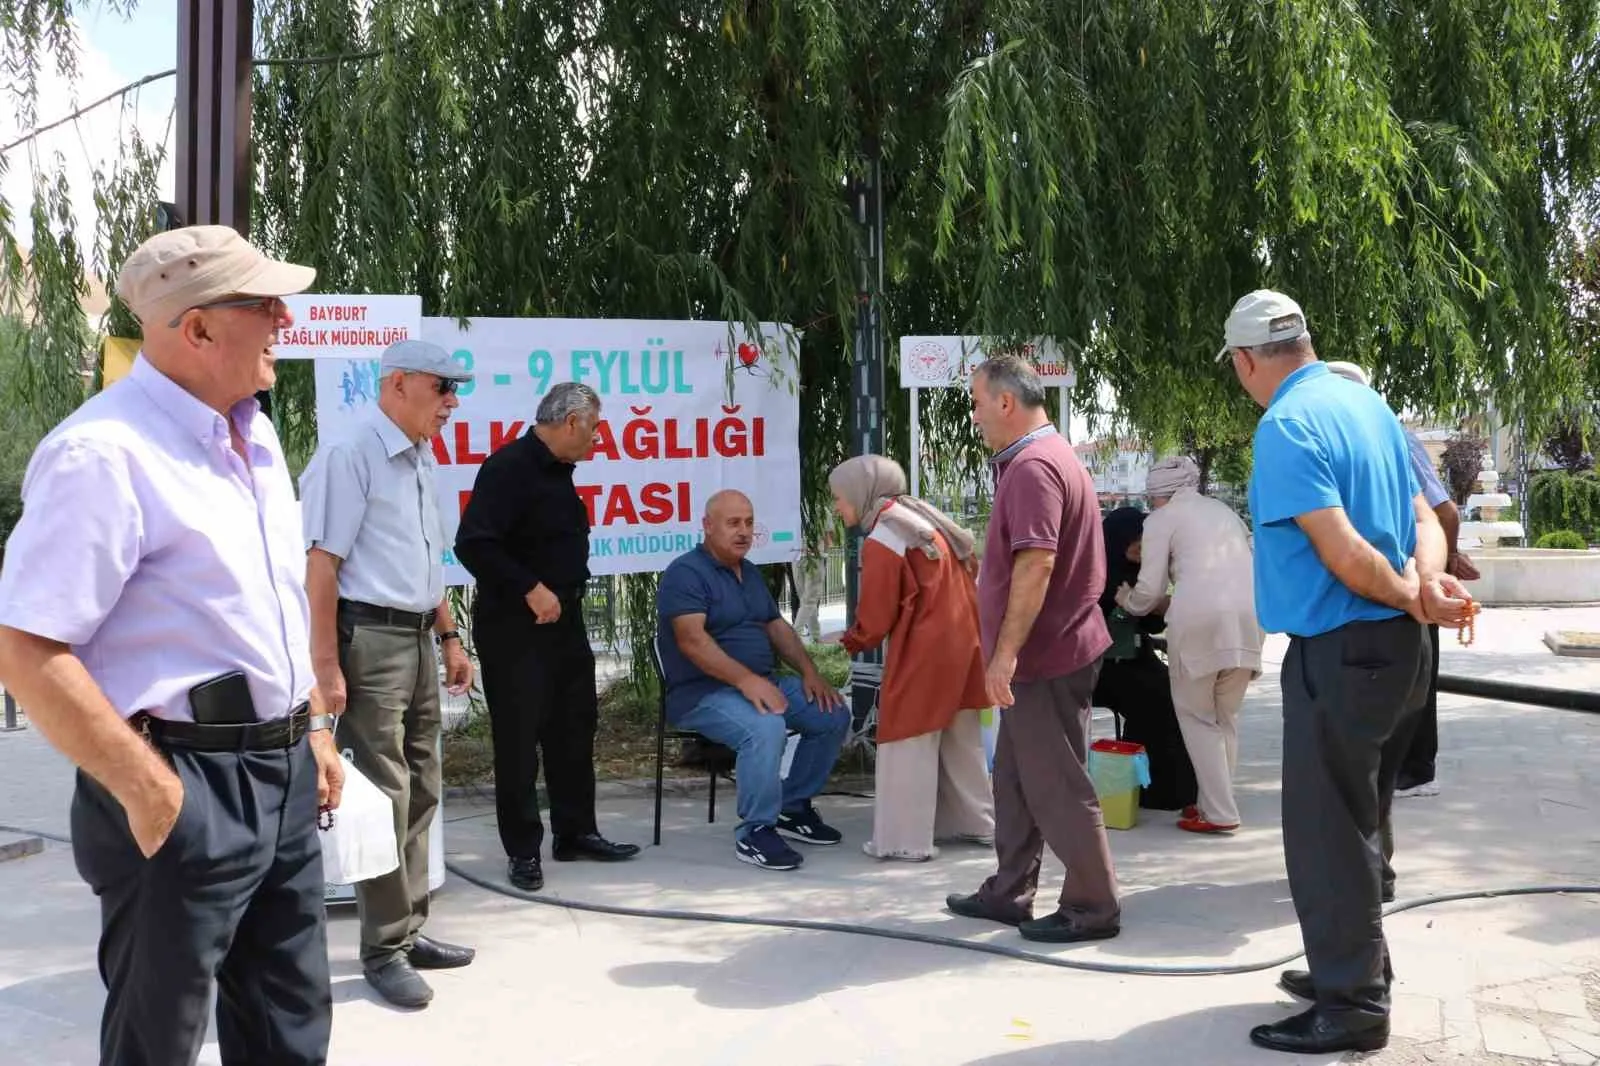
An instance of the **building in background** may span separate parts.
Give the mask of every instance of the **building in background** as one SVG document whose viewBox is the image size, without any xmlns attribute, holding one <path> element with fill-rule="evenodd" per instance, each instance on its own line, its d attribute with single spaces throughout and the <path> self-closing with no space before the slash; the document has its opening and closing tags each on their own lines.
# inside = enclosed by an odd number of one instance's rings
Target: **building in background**
<svg viewBox="0 0 1600 1066">
<path fill-rule="evenodd" d="M 1154 453 L 1133 438 L 1108 438 L 1090 440 L 1074 446 L 1074 450 L 1091 475 L 1102 509 L 1142 501 L 1148 472 L 1155 460 Z"/>
</svg>

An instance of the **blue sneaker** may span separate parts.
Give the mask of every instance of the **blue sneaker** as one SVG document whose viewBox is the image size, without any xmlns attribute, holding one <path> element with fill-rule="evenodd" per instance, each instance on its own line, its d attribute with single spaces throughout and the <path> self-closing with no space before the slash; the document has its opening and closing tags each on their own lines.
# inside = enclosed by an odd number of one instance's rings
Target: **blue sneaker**
<svg viewBox="0 0 1600 1066">
<path fill-rule="evenodd" d="M 736 840 L 736 856 L 740 861 L 766 869 L 777 870 L 794 870 L 803 863 L 803 857 L 781 839 L 771 826 L 760 826 L 751 831 L 747 838 Z"/>
<path fill-rule="evenodd" d="M 843 839 L 842 833 L 824 822 L 808 800 L 800 810 L 780 813 L 776 826 L 777 831 L 787 837 L 812 845 L 838 845 Z"/>
</svg>

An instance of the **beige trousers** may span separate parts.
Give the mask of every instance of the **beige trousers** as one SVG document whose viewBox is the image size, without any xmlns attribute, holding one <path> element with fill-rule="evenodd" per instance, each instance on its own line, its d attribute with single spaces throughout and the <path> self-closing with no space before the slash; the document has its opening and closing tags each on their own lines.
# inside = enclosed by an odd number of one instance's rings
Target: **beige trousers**
<svg viewBox="0 0 1600 1066">
<path fill-rule="evenodd" d="M 948 729 L 876 746 L 876 797 L 873 835 L 869 853 L 882 858 L 924 859 L 935 855 L 934 838 L 959 837 L 992 839 L 994 829 L 993 800 L 983 746 L 978 710 L 959 711 Z"/>
<path fill-rule="evenodd" d="M 1232 785 L 1237 763 L 1237 716 L 1253 672 L 1246 668 L 1235 668 L 1189 678 L 1174 671 L 1170 674 L 1171 690 L 1178 721 L 1194 770 L 1198 786 L 1198 806 L 1204 818 L 1217 825 L 1237 825 L 1240 821 Z"/>
</svg>

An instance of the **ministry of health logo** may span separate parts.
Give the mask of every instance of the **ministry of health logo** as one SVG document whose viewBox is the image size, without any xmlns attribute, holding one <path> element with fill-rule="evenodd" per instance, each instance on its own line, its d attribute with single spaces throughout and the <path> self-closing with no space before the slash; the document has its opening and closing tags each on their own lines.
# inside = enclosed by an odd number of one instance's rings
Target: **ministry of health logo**
<svg viewBox="0 0 1600 1066">
<path fill-rule="evenodd" d="M 951 357 L 944 345 L 934 341 L 922 341 L 913 347 L 907 357 L 909 361 L 909 370 L 912 377 L 931 384 L 944 384 L 950 379 Z"/>
</svg>

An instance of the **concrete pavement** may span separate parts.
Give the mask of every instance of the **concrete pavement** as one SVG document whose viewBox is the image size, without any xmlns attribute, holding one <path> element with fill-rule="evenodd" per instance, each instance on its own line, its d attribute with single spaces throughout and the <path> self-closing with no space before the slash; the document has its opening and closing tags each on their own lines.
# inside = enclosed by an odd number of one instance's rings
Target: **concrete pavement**
<svg viewBox="0 0 1600 1066">
<path fill-rule="evenodd" d="M 531 904 L 483 891 L 454 876 L 436 896 L 430 933 L 480 948 L 473 967 L 430 976 L 438 995 L 427 1011 L 400 1013 L 375 1000 L 358 972 L 353 913 L 338 907 L 330 924 L 337 1005 L 331 1063 L 585 1063 L 944 1064 L 1225 1064 L 1294 1061 L 1249 1046 L 1247 1028 L 1300 1008 L 1274 986 L 1275 970 L 1224 977 L 1133 977 L 1072 971 L 945 948 L 846 935 L 602 916 Z M 1453 904 L 1395 915 L 1386 923 L 1398 974 L 1392 1047 L 1366 1059 L 1378 1064 L 1595 1062 L 1600 1055 L 1600 896 L 1538 896 Z M 1600 717 L 1447 696 L 1441 699 L 1441 796 L 1397 802 L 1399 896 L 1538 882 L 1600 884 L 1600 786 L 1592 768 L 1600 742 Z M 662 845 L 623 865 L 548 864 L 548 894 L 622 905 L 859 922 L 1023 948 L 1015 932 L 953 917 L 941 910 L 945 892 L 972 889 L 993 865 L 985 849 L 951 847 L 933 864 L 878 864 L 858 851 L 870 828 L 870 799 L 826 796 L 818 804 L 848 835 L 843 848 L 806 850 L 807 866 L 791 875 L 760 871 L 733 861 L 731 795 L 716 826 L 705 825 L 702 797 L 672 798 Z M 1182 835 L 1167 814 L 1143 811 L 1140 826 L 1111 836 L 1126 897 L 1123 936 L 1090 947 L 1045 949 L 1052 957 L 1135 964 L 1255 963 L 1299 948 L 1277 826 L 1277 682 L 1275 668 L 1253 686 L 1243 719 L 1240 798 L 1245 827 L 1229 839 Z M 22 1066 L 93 1061 L 100 989 L 94 966 L 96 903 L 76 877 L 69 849 L 51 843 L 42 854 L 0 864 L 0 1062 Z M 1445 671 L 1593 689 L 1600 680 L 1600 662 L 1555 658 L 1538 642 L 1547 628 L 1599 629 L 1600 610 L 1486 611 L 1473 649 L 1446 645 Z M 64 834 L 71 773 L 33 731 L 0 735 L 0 823 Z M 454 863 L 491 879 L 503 873 L 490 808 L 461 804 L 447 808 L 446 852 Z M 601 828 L 615 839 L 649 840 L 650 797 L 632 794 L 604 801 Z M 1049 860 L 1044 884 L 1058 887 L 1060 868 Z M 220 1061 L 211 1043 L 201 1061 Z"/>
</svg>

